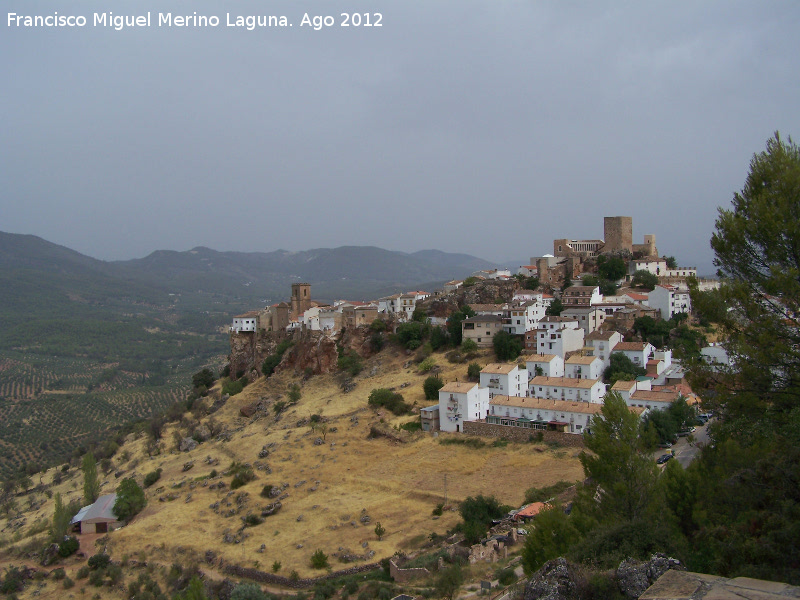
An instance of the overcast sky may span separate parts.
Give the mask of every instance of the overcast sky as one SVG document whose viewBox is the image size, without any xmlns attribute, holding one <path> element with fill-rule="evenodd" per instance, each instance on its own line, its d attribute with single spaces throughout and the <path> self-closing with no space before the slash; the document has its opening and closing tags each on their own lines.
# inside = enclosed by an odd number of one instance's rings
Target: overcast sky
<svg viewBox="0 0 800 600">
<path fill-rule="evenodd" d="M 409 251 L 431 248 L 472 254 L 490 260 L 527 262 L 528 257 L 552 251 L 553 237 L 603 238 L 603 216 L 632 215 L 635 244 L 652 232 L 661 253 L 710 271 L 709 242 L 718 206 L 729 207 L 733 192 L 742 188 L 750 160 L 776 130 L 800 138 L 800 4 L 796 0 L 757 2 L 576 2 L 428 0 L 356 1 L 60 1 L 4 0 L 0 36 L 0 186 L 0 231 L 34 234 L 97 258 L 110 260 L 142 257 L 157 249 L 187 250 L 200 244 L 219 250 L 260 251 L 362 245 Z M 47 16 L 86 16 L 86 27 L 28 27 L 9 25 L 8 13 Z M 195 13 L 220 18 L 219 27 L 158 27 L 158 13 Z M 285 15 L 292 28 L 227 28 L 227 15 Z M 121 29 L 93 25 L 94 12 L 141 16 L 150 10 L 152 26 Z M 380 27 L 341 27 L 342 12 L 380 13 Z M 317 31 L 301 24 L 304 15 L 333 15 L 336 25 Z"/>
</svg>

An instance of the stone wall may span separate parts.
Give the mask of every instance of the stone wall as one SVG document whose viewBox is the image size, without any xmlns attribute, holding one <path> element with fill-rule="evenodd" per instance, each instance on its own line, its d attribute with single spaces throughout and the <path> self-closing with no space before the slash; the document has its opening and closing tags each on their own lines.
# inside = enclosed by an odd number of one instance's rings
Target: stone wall
<svg viewBox="0 0 800 600">
<path fill-rule="evenodd" d="M 414 579 L 429 576 L 430 572 L 425 568 L 409 568 L 405 569 L 398 567 L 396 559 L 392 558 L 389 562 L 390 574 L 395 581 L 399 583 L 405 583 Z"/>
<path fill-rule="evenodd" d="M 301 589 L 311 587 L 319 582 L 340 577 L 364 572 L 374 570 L 381 568 L 380 563 L 373 563 L 333 572 L 317 578 L 304 578 L 294 579 L 255 569 L 243 567 L 236 565 L 226 565 L 222 568 L 225 574 L 233 575 L 246 578 L 259 583 L 278 585 L 295 589 Z"/>
<path fill-rule="evenodd" d="M 520 428 L 474 421 L 464 421 L 463 426 L 463 434 L 474 435 L 485 437 L 500 438 L 515 442 L 529 442 L 531 436 L 537 436 L 540 432 L 536 430 Z M 564 433 L 552 431 L 541 431 L 544 443 L 554 443 L 564 446 L 580 448 L 585 447 L 582 436 L 578 434 Z"/>
</svg>

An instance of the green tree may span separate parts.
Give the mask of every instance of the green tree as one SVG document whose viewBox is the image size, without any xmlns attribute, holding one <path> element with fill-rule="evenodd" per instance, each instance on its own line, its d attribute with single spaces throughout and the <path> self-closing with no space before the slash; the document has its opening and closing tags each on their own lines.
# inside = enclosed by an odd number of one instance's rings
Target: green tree
<svg viewBox="0 0 800 600">
<path fill-rule="evenodd" d="M 459 512 L 463 520 L 462 529 L 468 542 L 475 543 L 483 536 L 493 520 L 503 517 L 508 512 L 509 507 L 501 504 L 494 496 L 487 496 L 479 495 L 475 497 L 467 497 L 459 506 Z"/>
<path fill-rule="evenodd" d="M 69 527 L 72 516 L 62 501 L 61 494 L 57 492 L 55 495 L 55 502 L 53 520 L 50 531 L 50 536 L 52 541 L 58 543 L 63 541 Z"/>
<path fill-rule="evenodd" d="M 526 574 L 529 575 L 538 570 L 546 561 L 565 555 L 571 546 L 581 539 L 580 533 L 567 516 L 560 505 L 555 504 L 548 507 L 538 513 L 535 520 L 535 526 L 526 538 L 522 552 L 522 564 Z"/>
<path fill-rule="evenodd" d="M 461 324 L 464 319 L 475 316 L 475 312 L 467 305 L 465 305 L 458 311 L 452 313 L 448 319 L 446 324 L 450 339 L 455 347 L 460 346 L 462 342 L 462 326 Z"/>
<path fill-rule="evenodd" d="M 555 298 L 548 307 L 545 312 L 546 316 L 559 316 L 564 309 L 563 303 L 559 298 Z"/>
<path fill-rule="evenodd" d="M 524 284 L 524 289 L 533 290 L 537 290 L 540 284 L 539 278 L 535 276 L 532 276 L 525 279 Z"/>
<path fill-rule="evenodd" d="M 636 377 L 646 375 L 646 369 L 636 366 L 626 355 L 621 352 L 612 352 L 609 359 L 609 365 L 605 370 L 603 374 L 605 381 L 612 385 L 617 381 L 622 380 L 634 380 Z"/>
<path fill-rule="evenodd" d="M 623 398 L 617 392 L 609 392 L 605 396 L 600 414 L 592 419 L 590 431 L 584 434 L 585 445 L 590 452 L 581 452 L 580 459 L 586 477 L 592 480 L 600 495 L 600 503 L 593 503 L 598 510 L 598 517 L 604 520 L 633 520 L 642 516 L 652 501 L 652 495 L 657 479 L 657 469 L 640 436 L 640 425 L 639 416 L 630 410 Z"/>
<path fill-rule="evenodd" d="M 638 270 L 633 274 L 632 283 L 635 286 L 641 287 L 647 290 L 653 290 L 658 283 L 658 277 L 646 270 Z"/>
<path fill-rule="evenodd" d="M 128 520 L 140 512 L 146 504 L 146 498 L 143 490 L 136 482 L 133 478 L 125 478 L 119 485 L 116 492 L 117 496 L 112 511 L 121 520 Z"/>
<path fill-rule="evenodd" d="M 97 467 L 95 459 L 92 453 L 87 453 L 82 460 L 82 468 L 84 479 L 83 491 L 86 504 L 91 504 L 95 502 L 99 496 L 100 488 L 100 483 L 97 471 Z"/>
<path fill-rule="evenodd" d="M 514 361 L 521 353 L 523 348 L 523 344 L 519 337 L 513 336 L 509 333 L 503 330 L 498 332 L 494 337 L 493 342 L 493 346 L 496 356 L 499 361 Z"/>
<path fill-rule="evenodd" d="M 677 261 L 675 257 L 673 256 L 667 256 L 669 257 L 665 257 L 665 259 L 666 265 L 668 269 L 677 269 Z"/>
<path fill-rule="evenodd" d="M 176 595 L 176 600 L 208 600 L 207 594 L 206 596 L 203 581 L 197 576 L 191 578 L 190 582 L 186 589 L 182 592 Z"/>
<path fill-rule="evenodd" d="M 423 388 L 426 400 L 437 400 L 439 391 L 444 385 L 444 381 L 439 377 L 434 375 L 426 378 L 423 384 Z"/>
<path fill-rule="evenodd" d="M 381 524 L 379 520 L 376 524 L 374 531 L 379 541 L 382 539 L 383 535 L 385 535 L 386 531 L 386 530 Z"/>
<path fill-rule="evenodd" d="M 464 581 L 464 575 L 460 565 L 454 564 L 441 571 L 436 581 L 435 590 L 437 597 L 448 600 L 455 598 L 458 590 Z"/>
<path fill-rule="evenodd" d="M 197 388 L 202 386 L 206 388 L 210 388 L 213 384 L 215 380 L 213 372 L 208 368 L 204 368 L 197 373 L 193 374 L 192 381 L 193 387 Z"/>
<path fill-rule="evenodd" d="M 597 260 L 598 268 L 598 272 L 601 278 L 613 281 L 621 280 L 627 273 L 627 265 L 624 259 L 613 256 L 609 257 L 604 255 L 600 255 Z"/>
</svg>

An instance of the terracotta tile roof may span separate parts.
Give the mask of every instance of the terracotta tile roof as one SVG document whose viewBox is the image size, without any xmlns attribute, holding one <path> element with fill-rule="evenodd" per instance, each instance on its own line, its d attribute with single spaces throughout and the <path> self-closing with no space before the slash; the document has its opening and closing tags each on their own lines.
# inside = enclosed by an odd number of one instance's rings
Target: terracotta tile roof
<svg viewBox="0 0 800 600">
<path fill-rule="evenodd" d="M 612 391 L 630 391 L 635 388 L 636 382 L 632 380 L 619 380 L 615 382 L 611 388 Z"/>
<path fill-rule="evenodd" d="M 589 365 L 596 361 L 600 361 L 599 357 L 591 356 L 585 356 L 575 355 L 565 360 L 566 364 L 570 364 Z"/>
<path fill-rule="evenodd" d="M 647 400 L 654 401 L 671 402 L 677 399 L 680 394 L 676 391 L 671 392 L 659 391 L 651 391 L 637 390 L 631 394 L 631 400 Z"/>
<path fill-rule="evenodd" d="M 468 382 L 453 382 L 445 384 L 439 391 L 441 392 L 454 393 L 466 393 L 479 385 L 476 383 Z"/>
<path fill-rule="evenodd" d="M 558 356 L 554 354 L 543 354 L 545 355 L 537 354 L 531 354 L 526 357 L 527 362 L 550 362 Z"/>
<path fill-rule="evenodd" d="M 554 386 L 568 388 L 572 388 L 589 389 L 599 382 L 599 379 L 581 379 L 561 377 L 536 376 L 529 381 L 529 385 Z"/>
<path fill-rule="evenodd" d="M 490 401 L 490 405 L 529 408 L 537 410 L 551 410 L 567 412 L 575 412 L 587 414 L 596 414 L 600 412 L 603 404 L 599 403 L 579 402 L 540 398 L 536 397 L 521 397 L 513 396 L 495 395 Z"/>
<path fill-rule="evenodd" d="M 594 331 L 586 336 L 585 340 L 590 341 L 588 340 L 608 341 L 619 332 L 613 331 Z"/>
<path fill-rule="evenodd" d="M 646 343 L 644 342 L 621 342 L 614 347 L 614 351 L 642 351 L 645 349 Z"/>
<path fill-rule="evenodd" d="M 481 370 L 481 373 L 494 374 L 508 374 L 516 368 L 517 368 L 517 364 L 499 363 L 492 363 L 489 364 Z"/>
</svg>

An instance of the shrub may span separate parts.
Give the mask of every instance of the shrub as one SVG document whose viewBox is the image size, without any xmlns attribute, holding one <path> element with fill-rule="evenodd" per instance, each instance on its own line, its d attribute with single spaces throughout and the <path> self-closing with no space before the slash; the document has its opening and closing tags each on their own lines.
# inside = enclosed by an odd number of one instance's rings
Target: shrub
<svg viewBox="0 0 800 600">
<path fill-rule="evenodd" d="M 423 388 L 426 400 L 437 400 L 439 391 L 444 385 L 443 380 L 437 376 L 428 376 L 423 383 Z"/>
<path fill-rule="evenodd" d="M 474 340 L 470 339 L 464 339 L 461 345 L 461 351 L 467 354 L 471 354 L 477 352 L 478 348 L 477 344 Z"/>
<path fill-rule="evenodd" d="M 230 596 L 230 600 L 268 600 L 269 597 L 265 594 L 257 584 L 251 583 L 239 583 L 234 589 Z"/>
<path fill-rule="evenodd" d="M 94 570 L 101 570 L 108 566 L 110 562 L 110 556 L 104 553 L 98 553 L 89 558 L 87 562 L 89 569 Z"/>
<path fill-rule="evenodd" d="M 337 366 L 340 370 L 346 371 L 350 376 L 354 377 L 362 371 L 363 367 L 362 361 L 359 355 L 352 351 L 350 352 L 342 352 L 339 356 Z"/>
<path fill-rule="evenodd" d="M 64 558 L 70 556 L 76 552 L 79 548 L 79 541 L 74 537 L 69 537 L 60 543 L 59 544 L 59 555 Z"/>
<path fill-rule="evenodd" d="M 280 561 L 275 561 L 272 566 L 272 571 L 276 573 L 281 570 L 282 564 Z"/>
<path fill-rule="evenodd" d="M 18 567 L 12 566 L 8 568 L 7 567 L 5 576 L 0 584 L 0 592 L 10 595 L 22 590 L 24 586 L 24 583 L 21 570 Z"/>
<path fill-rule="evenodd" d="M 249 482 L 255 480 L 255 474 L 252 468 L 238 462 L 234 461 L 229 469 L 230 473 L 234 475 L 230 485 L 230 489 L 233 490 L 240 488 Z"/>
<path fill-rule="evenodd" d="M 51 574 L 54 580 L 58 581 L 63 580 L 66 576 L 66 574 L 64 568 L 57 568 L 52 571 Z"/>
<path fill-rule="evenodd" d="M 244 521 L 245 525 L 252 527 L 263 523 L 265 519 L 258 515 L 251 513 L 244 517 Z"/>
<path fill-rule="evenodd" d="M 438 503 L 432 512 L 433 516 L 441 516 L 443 513 L 443 503 Z"/>
<path fill-rule="evenodd" d="M 328 567 L 328 557 L 320 548 L 312 554 L 311 559 L 311 564 L 312 568 L 317 569 L 323 569 Z"/>
<path fill-rule="evenodd" d="M 481 367 L 478 363 L 469 363 L 467 370 L 467 374 L 468 378 L 472 381 L 478 381 L 480 377 Z"/>
<path fill-rule="evenodd" d="M 146 489 L 151 486 L 159 480 L 162 472 L 162 468 L 158 468 L 158 469 L 147 474 L 144 479 L 143 484 Z"/>
<path fill-rule="evenodd" d="M 420 431 L 422 428 L 422 424 L 418 421 L 410 421 L 399 426 L 400 429 L 410 432 Z"/>
<path fill-rule="evenodd" d="M 298 383 L 293 383 L 289 388 L 288 393 L 288 397 L 289 401 L 293 404 L 297 403 L 301 398 L 301 389 Z"/>
<path fill-rule="evenodd" d="M 517 578 L 513 568 L 506 568 L 504 569 L 499 569 L 495 574 L 496 577 L 501 585 L 508 586 L 516 582 Z"/>
<path fill-rule="evenodd" d="M 368 400 L 368 405 L 383 407 L 390 411 L 396 415 L 400 415 L 407 414 L 410 410 L 410 406 L 404 402 L 404 398 L 400 393 L 384 388 L 376 388 L 371 391 Z"/>
<path fill-rule="evenodd" d="M 83 579 L 89 576 L 89 567 L 85 565 L 84 565 L 77 571 L 76 576 L 79 579 Z"/>
<path fill-rule="evenodd" d="M 280 363 L 282 359 L 282 356 L 275 354 L 271 354 L 266 357 L 262 364 L 261 370 L 265 377 L 269 377 L 273 374 L 275 369 Z"/>
<path fill-rule="evenodd" d="M 237 395 L 239 393 L 243 390 L 246 384 L 246 379 L 244 378 L 234 381 L 227 378 L 223 380 L 222 389 L 222 393 L 231 396 Z"/>
<path fill-rule="evenodd" d="M 423 360 L 418 366 L 419 372 L 423 373 L 427 373 L 431 371 L 436 365 L 435 361 L 430 357 Z"/>
<path fill-rule="evenodd" d="M 269 498 L 271 492 L 273 488 L 273 485 L 269 484 L 268 484 L 263 487 L 261 492 L 260 495 L 262 497 Z"/>
<path fill-rule="evenodd" d="M 64 589 L 71 589 L 75 585 L 73 580 L 69 577 L 65 577 L 62 584 Z"/>
</svg>

